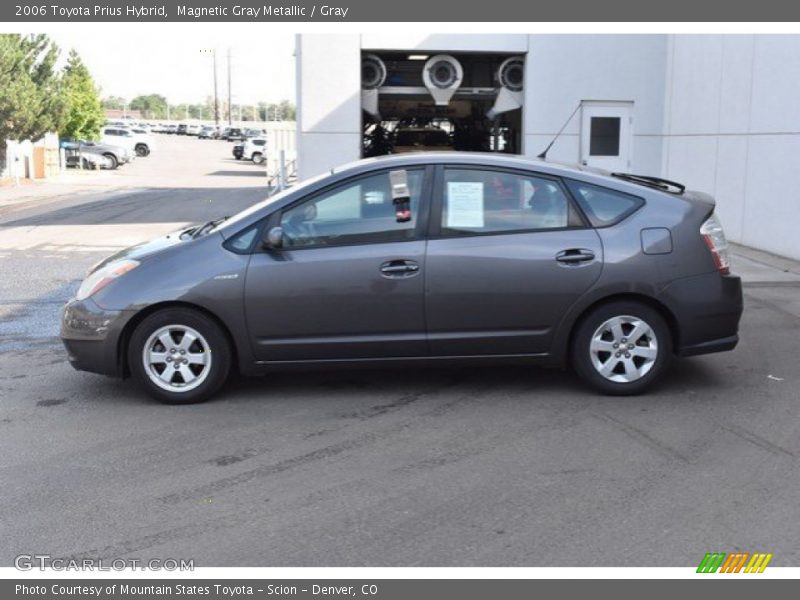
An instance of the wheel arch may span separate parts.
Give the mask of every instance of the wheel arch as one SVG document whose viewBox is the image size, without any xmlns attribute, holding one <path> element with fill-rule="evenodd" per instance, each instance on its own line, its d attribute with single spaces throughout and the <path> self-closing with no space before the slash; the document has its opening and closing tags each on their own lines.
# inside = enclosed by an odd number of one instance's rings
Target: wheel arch
<svg viewBox="0 0 800 600">
<path fill-rule="evenodd" d="M 239 369 L 239 350 L 230 329 L 226 323 L 213 312 L 197 304 L 183 301 L 165 301 L 150 305 L 140 311 L 126 323 L 120 335 L 117 343 L 118 371 L 124 378 L 130 376 L 128 349 L 131 336 L 140 323 L 149 316 L 162 310 L 173 308 L 180 308 L 192 310 L 201 313 L 215 322 L 222 330 L 227 339 L 231 354 L 232 364 Z"/>
<path fill-rule="evenodd" d="M 559 356 L 564 363 L 572 353 L 575 335 L 579 327 L 589 314 L 600 306 L 614 302 L 623 301 L 639 302 L 657 311 L 664 319 L 668 327 L 674 352 L 678 346 L 680 338 L 680 329 L 676 316 L 666 305 L 655 298 L 645 294 L 634 292 L 621 292 L 599 298 L 583 308 L 570 324 L 566 338 L 566 342 L 560 350 Z"/>
</svg>

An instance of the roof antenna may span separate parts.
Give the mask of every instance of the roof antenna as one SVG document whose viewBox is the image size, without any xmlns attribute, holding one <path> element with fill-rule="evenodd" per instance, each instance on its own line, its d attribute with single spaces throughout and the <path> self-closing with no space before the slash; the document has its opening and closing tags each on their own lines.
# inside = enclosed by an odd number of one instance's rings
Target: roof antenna
<svg viewBox="0 0 800 600">
<path fill-rule="evenodd" d="M 536 157 L 540 159 L 546 160 L 547 154 L 558 138 L 562 133 L 583 104 L 579 102 L 575 109 L 565 123 L 542 153 L 541 153 Z"/>
</svg>

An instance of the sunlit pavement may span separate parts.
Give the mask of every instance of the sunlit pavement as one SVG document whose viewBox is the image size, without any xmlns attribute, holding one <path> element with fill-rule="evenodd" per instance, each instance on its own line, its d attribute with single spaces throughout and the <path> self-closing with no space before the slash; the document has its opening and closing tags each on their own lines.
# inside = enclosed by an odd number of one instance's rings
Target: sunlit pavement
<svg viewBox="0 0 800 600">
<path fill-rule="evenodd" d="M 236 212 L 265 195 L 259 168 L 230 160 L 229 143 L 159 137 L 171 161 L 142 159 L 109 179 L 107 189 L 22 207 L 0 217 L 0 499 L 3 507 L 0 564 L 10 566 L 18 553 L 46 553 L 57 556 L 194 558 L 198 566 L 637 565 L 696 566 L 706 551 L 772 551 L 774 566 L 798 564 L 800 419 L 800 275 L 796 264 L 741 250 L 735 266 L 747 275 L 741 344 L 734 352 L 677 361 L 665 381 L 649 395 L 636 398 L 602 398 L 584 388 L 567 372 L 520 367 L 282 373 L 259 379 L 233 378 L 216 400 L 197 406 L 169 407 L 151 402 L 130 383 L 72 371 L 56 336 L 60 308 L 91 264 L 114 250 L 190 223 Z"/>
</svg>

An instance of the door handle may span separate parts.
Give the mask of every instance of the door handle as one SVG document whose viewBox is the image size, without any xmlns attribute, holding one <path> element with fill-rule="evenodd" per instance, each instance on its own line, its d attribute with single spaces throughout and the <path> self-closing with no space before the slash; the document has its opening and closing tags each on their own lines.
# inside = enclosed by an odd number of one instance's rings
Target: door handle
<svg viewBox="0 0 800 600">
<path fill-rule="evenodd" d="M 383 263 L 380 268 L 380 271 L 383 276 L 396 278 L 409 277 L 418 273 L 420 268 L 418 264 L 414 261 L 408 260 L 394 260 Z"/>
<path fill-rule="evenodd" d="M 572 265 L 577 265 L 581 263 L 585 263 L 595 259 L 595 254 L 591 250 L 585 249 L 568 249 L 557 253 L 556 258 L 557 261 L 563 264 Z"/>
</svg>

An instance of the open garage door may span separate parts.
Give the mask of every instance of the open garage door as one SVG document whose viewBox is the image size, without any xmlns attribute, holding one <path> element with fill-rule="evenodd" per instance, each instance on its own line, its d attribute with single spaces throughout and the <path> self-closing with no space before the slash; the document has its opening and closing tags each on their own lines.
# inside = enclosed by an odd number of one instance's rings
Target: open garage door
<svg viewBox="0 0 800 600">
<path fill-rule="evenodd" d="M 363 135 L 362 156 L 367 157 L 396 153 L 433 150 L 490 151 L 517 154 L 522 152 L 522 124 L 524 56 L 490 53 L 425 53 L 366 51 L 362 53 L 362 126 Z"/>
</svg>

